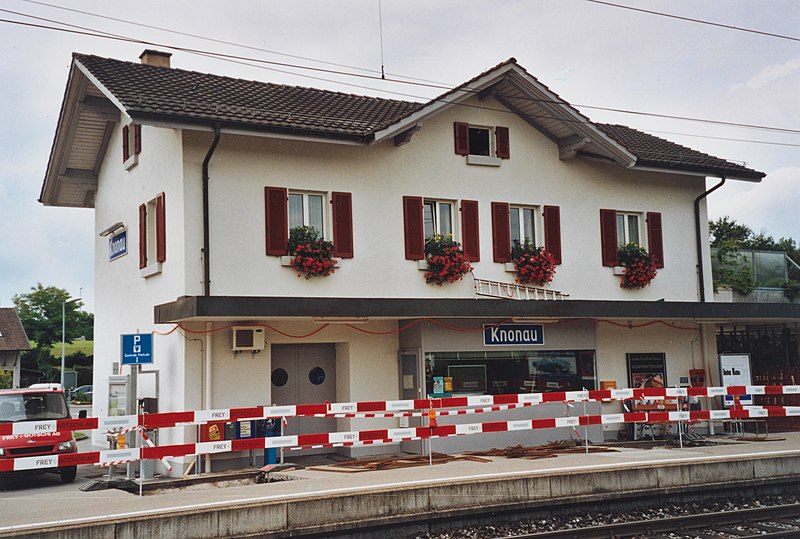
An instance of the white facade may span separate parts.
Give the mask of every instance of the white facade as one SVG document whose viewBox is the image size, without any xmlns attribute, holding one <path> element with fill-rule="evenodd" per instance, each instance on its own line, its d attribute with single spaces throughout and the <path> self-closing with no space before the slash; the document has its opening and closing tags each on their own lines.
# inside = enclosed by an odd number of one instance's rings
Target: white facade
<svg viewBox="0 0 800 539">
<path fill-rule="evenodd" d="M 473 278 L 513 283 L 515 275 L 493 259 L 492 201 L 535 208 L 536 245 L 544 245 L 542 207 L 555 205 L 560 211 L 560 242 L 563 260 L 548 287 L 568 294 L 567 302 L 599 308 L 605 315 L 571 312 L 566 321 L 556 306 L 544 331 L 553 338 L 538 350 L 590 353 L 592 385 L 605 381 L 628 386 L 627 353 L 664 353 L 668 385 L 678 385 L 691 368 L 703 368 L 712 376 L 716 371 L 714 334 L 688 314 L 673 314 L 669 321 L 655 319 L 628 303 L 692 305 L 700 301 L 698 266 L 703 267 L 706 298 L 712 298 L 710 264 L 698 264 L 694 201 L 707 190 L 703 175 L 622 166 L 609 160 L 566 156 L 559 142 L 493 97 L 472 95 L 451 106 L 439 106 L 415 125 L 418 131 L 401 145 L 388 138 L 372 144 L 239 130 L 223 130 L 218 146 L 209 154 L 213 136 L 210 125 L 141 119 L 141 151 L 124 165 L 120 151 L 124 126 L 132 122 L 124 108 L 100 160 L 94 204 L 96 220 L 96 309 L 94 386 L 102 396 L 120 358 L 120 334 L 154 332 L 154 369 L 160 372 L 158 392 L 160 412 L 293 403 L 273 402 L 273 348 L 286 344 L 332 343 L 335 355 L 335 401 L 343 402 L 421 398 L 432 389 L 425 384 L 425 356 L 431 353 L 483 353 L 479 327 L 512 318 L 488 314 L 516 302 L 485 298 L 437 317 L 449 323 L 418 322 L 427 307 L 446 310 L 444 300 L 476 298 Z M 334 275 L 304 279 L 279 256 L 266 255 L 265 187 L 323 195 L 325 237 L 331 239 L 333 191 L 352 194 L 353 258 L 342 258 Z M 455 240 L 462 241 L 460 201 L 477 201 L 481 258 L 461 282 L 440 286 L 426 284 L 418 261 L 405 259 L 404 195 L 451 203 Z M 646 213 L 661 214 L 664 264 L 650 286 L 634 290 L 623 289 L 613 268 L 602 266 L 600 212 L 604 208 L 639 216 L 639 241 L 647 248 Z M 471 159 L 453 152 L 455 123 L 508 127 L 510 158 Z M 166 260 L 140 269 L 138 256 L 140 207 L 164 194 Z M 302 315 L 259 314 L 248 306 L 247 297 L 262 307 L 296 304 L 301 298 L 318 298 L 329 314 L 352 318 L 345 308 L 336 312 L 337 301 L 361 299 L 379 315 L 365 315 L 359 325 L 326 324 L 312 308 Z M 204 260 L 209 261 L 209 298 L 222 301 L 216 313 L 174 319 L 182 325 L 158 324 L 154 308 L 204 296 Z M 237 323 L 260 325 L 266 332 L 266 348 L 256 353 L 231 351 L 231 326 Z M 127 256 L 109 260 L 108 237 L 98 234 L 119 221 L 127 228 Z M 397 420 L 337 420 L 338 431 L 393 427 L 398 421 Z M 193 441 L 193 428 L 164 431 L 159 443 Z M 699 200 L 701 250 L 708 261 L 706 206 Z M 203 160 L 209 155 L 208 213 L 203 209 Z M 156 396 L 151 377 L 140 382 L 139 397 Z M 380 304 L 405 299 L 411 307 L 393 312 Z M 108 402 L 96 397 L 94 414 L 107 415 Z M 417 357 L 410 374 L 398 357 Z M 208 223 L 210 252 L 204 253 L 204 218 Z M 499 350 L 526 351 L 526 347 L 510 346 Z"/>
</svg>

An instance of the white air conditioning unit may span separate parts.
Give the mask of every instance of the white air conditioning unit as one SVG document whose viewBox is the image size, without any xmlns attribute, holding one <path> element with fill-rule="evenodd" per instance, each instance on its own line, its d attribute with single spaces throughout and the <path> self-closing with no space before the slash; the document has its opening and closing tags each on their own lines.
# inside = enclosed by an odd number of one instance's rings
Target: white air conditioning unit
<svg viewBox="0 0 800 539">
<path fill-rule="evenodd" d="M 232 329 L 232 351 L 262 351 L 265 347 L 265 335 L 264 328 L 248 326 L 234 326 Z"/>
</svg>

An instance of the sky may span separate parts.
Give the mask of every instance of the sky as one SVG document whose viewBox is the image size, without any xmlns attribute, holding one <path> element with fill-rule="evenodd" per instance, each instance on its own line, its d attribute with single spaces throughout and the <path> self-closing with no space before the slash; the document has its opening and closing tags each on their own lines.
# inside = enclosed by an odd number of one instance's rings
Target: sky
<svg viewBox="0 0 800 539">
<path fill-rule="evenodd" d="M 11 306 L 13 295 L 26 293 L 38 283 L 61 288 L 83 298 L 84 310 L 94 311 L 94 215 L 91 209 L 45 207 L 38 202 L 73 51 L 132 61 L 147 47 L 173 52 L 172 67 L 250 79 L 424 102 L 467 80 L 510 57 L 594 121 L 627 125 L 768 174 L 761 183 L 731 181 L 708 198 L 710 219 L 726 216 L 777 239 L 790 236 L 800 243 L 800 65 L 800 0 L 621 0 L 611 3 L 664 13 L 683 18 L 667 17 L 584 0 L 326 0 L 279 2 L 269 0 L 138 2 L 132 3 L 80 0 L 1 0 L 0 5 L 0 207 L 0 306 Z M 149 44 L 123 41 L 20 25 L 8 21 L 132 38 Z M 219 59 L 170 47 L 239 56 L 291 66 Z M 725 28 L 684 19 L 693 19 L 737 28 Z M 653 115 L 679 116 L 695 120 L 668 119 Z M 378 78 L 383 64 L 387 81 Z M 746 127 L 697 120 L 742 124 Z"/>
</svg>

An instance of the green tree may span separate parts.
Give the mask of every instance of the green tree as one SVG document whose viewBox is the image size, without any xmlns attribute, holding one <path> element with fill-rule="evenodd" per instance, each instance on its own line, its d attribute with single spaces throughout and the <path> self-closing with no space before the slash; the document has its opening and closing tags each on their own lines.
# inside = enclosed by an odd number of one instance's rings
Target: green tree
<svg viewBox="0 0 800 539">
<path fill-rule="evenodd" d="M 14 295 L 12 299 L 28 338 L 36 342 L 37 348 L 48 348 L 62 340 L 62 306 L 65 310 L 65 316 L 64 323 L 66 331 L 66 342 L 72 343 L 73 338 L 80 336 L 78 330 L 84 324 L 79 309 L 82 303 L 78 301 L 64 305 L 70 298 L 69 292 L 63 289 L 52 287 L 45 287 L 38 282 L 36 287 L 32 287 L 30 293 Z"/>
<path fill-rule="evenodd" d="M 709 222 L 709 230 L 712 237 L 711 242 L 711 247 L 720 247 L 726 244 L 731 245 L 735 245 L 742 249 L 752 236 L 753 232 L 748 226 L 739 224 L 734 220 L 726 216 L 713 221 Z"/>
<path fill-rule="evenodd" d="M 11 388 L 13 381 L 13 376 L 11 371 L 5 370 L 0 370 L 0 389 L 7 389 Z"/>
</svg>

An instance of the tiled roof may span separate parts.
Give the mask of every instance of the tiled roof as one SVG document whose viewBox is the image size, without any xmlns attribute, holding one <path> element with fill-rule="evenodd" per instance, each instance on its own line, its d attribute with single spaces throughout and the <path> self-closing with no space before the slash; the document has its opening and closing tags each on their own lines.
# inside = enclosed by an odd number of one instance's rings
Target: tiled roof
<svg viewBox="0 0 800 539">
<path fill-rule="evenodd" d="M 347 139 L 367 142 L 379 130 L 395 123 L 426 106 L 428 104 L 356 95 L 311 88 L 266 83 L 86 55 L 75 53 L 74 57 L 124 106 L 127 113 L 134 119 L 151 118 L 193 123 L 218 123 L 226 127 Z M 737 178 L 759 180 L 765 174 L 622 125 L 593 123 L 588 122 L 637 157 L 636 165 L 683 172 L 695 172 L 711 175 L 728 175 Z M 516 61 L 513 57 L 431 102 L 439 101 L 461 88 L 469 87 L 470 83 Z"/>
<path fill-rule="evenodd" d="M 355 95 L 317 89 L 246 80 L 78 54 L 73 57 L 89 70 L 93 76 L 119 100 L 131 116 L 155 116 L 179 118 L 183 121 L 219 122 L 226 125 L 239 125 L 246 128 L 298 132 L 318 135 L 328 134 L 359 139 L 367 137 L 383 126 L 391 123 L 419 107 L 419 103 Z"/>
<path fill-rule="evenodd" d="M 688 171 L 711 174 L 718 174 L 722 172 L 739 178 L 762 179 L 766 174 L 748 168 L 744 166 L 721 159 L 623 125 L 596 123 L 594 125 L 627 149 L 637 157 L 637 166 L 655 167 L 661 169 L 674 169 L 678 171 Z"/>
<path fill-rule="evenodd" d="M 16 309 L 12 308 L 0 308 L 0 351 L 19 351 L 30 350 L 31 347 L 25 331 L 19 318 Z"/>
</svg>

